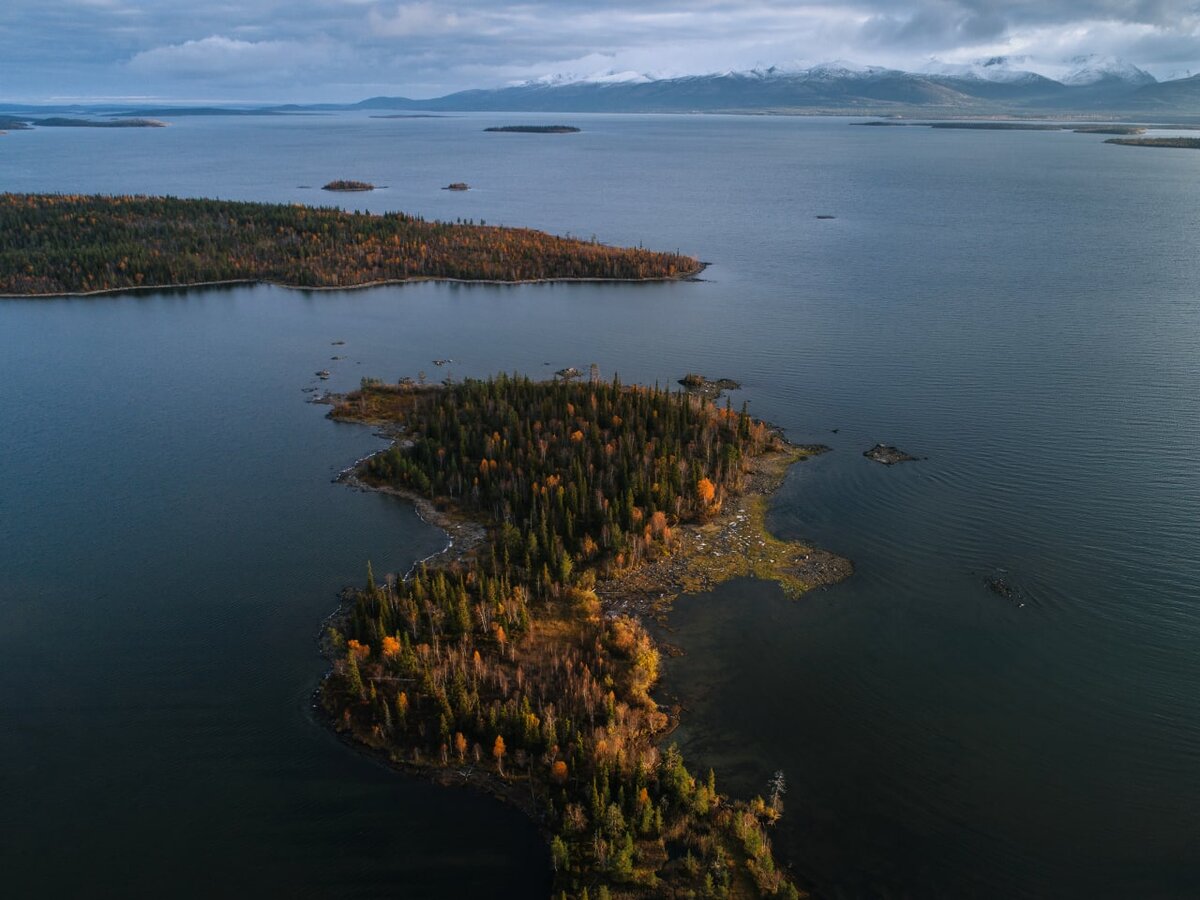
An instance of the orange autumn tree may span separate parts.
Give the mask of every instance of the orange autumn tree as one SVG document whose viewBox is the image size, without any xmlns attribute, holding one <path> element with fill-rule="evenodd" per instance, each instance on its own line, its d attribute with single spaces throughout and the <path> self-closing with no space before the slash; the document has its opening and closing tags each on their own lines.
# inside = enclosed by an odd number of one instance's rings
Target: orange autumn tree
<svg viewBox="0 0 1200 900">
<path fill-rule="evenodd" d="M 506 748 L 504 740 L 501 735 L 497 735 L 493 747 L 492 754 L 496 760 L 499 773 L 503 776 L 503 758 L 506 752 Z"/>
<path fill-rule="evenodd" d="M 705 506 L 711 505 L 715 497 L 716 489 L 712 481 L 709 478 L 705 477 L 700 479 L 697 485 L 697 492 L 700 499 Z"/>
</svg>

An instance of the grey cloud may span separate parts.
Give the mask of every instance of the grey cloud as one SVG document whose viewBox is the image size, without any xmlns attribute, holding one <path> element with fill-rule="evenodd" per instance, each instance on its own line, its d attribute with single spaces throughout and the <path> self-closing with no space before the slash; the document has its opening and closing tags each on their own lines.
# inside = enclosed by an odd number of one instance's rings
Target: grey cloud
<svg viewBox="0 0 1200 900">
<path fill-rule="evenodd" d="M 953 4 L 930 4 L 905 18 L 893 15 L 876 15 L 866 21 L 860 30 L 863 43 L 874 46 L 901 47 L 917 50 L 934 50 L 994 40 L 1003 37 L 1010 27 L 1006 18 L 998 14 L 984 11 L 975 11 Z"/>
<path fill-rule="evenodd" d="M 235 80 L 241 78 L 290 77 L 307 70 L 319 71 L 330 66 L 348 61 L 350 57 L 347 48 L 325 41 L 301 43 L 288 40 L 253 41 L 214 35 L 202 39 L 158 47 L 137 54 L 129 62 L 129 68 L 141 74 L 191 79 Z"/>
<path fill-rule="evenodd" d="M 261 96 L 267 88 L 279 99 L 355 99 L 365 87 L 422 96 L 564 70 L 708 71 L 839 57 L 894 66 L 914 65 L 933 55 L 947 58 L 1015 51 L 1034 57 L 1093 50 L 1123 56 L 1140 65 L 1179 68 L 1200 60 L 1200 8 L 1194 0 L 890 0 L 808 3 L 783 0 L 621 0 L 600 4 L 590 0 L 450 0 L 246 0 L 206 3 L 195 0 L 6 0 L 0 7 L 0 53 L 6 61 L 0 80 L 0 96 L 33 97 L 63 90 L 117 92 L 152 83 L 161 93 L 185 96 L 209 78 L 232 95 Z"/>
</svg>

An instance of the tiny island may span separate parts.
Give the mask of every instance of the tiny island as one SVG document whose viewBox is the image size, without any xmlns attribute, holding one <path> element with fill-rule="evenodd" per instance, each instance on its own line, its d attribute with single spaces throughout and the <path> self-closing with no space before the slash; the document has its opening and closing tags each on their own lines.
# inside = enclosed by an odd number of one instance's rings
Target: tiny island
<svg viewBox="0 0 1200 900">
<path fill-rule="evenodd" d="M 306 206 L 163 197 L 29 194 L 0 194 L 0 296 L 52 296 L 219 283 L 268 283 L 305 289 L 342 289 L 421 280 L 484 281 L 502 283 L 553 281 L 645 281 L 687 278 L 704 268 L 694 257 L 560 237 L 529 229 L 428 221 L 401 213 L 377 215 Z"/>
<path fill-rule="evenodd" d="M 346 483 L 407 498 L 452 537 L 449 550 L 401 578 L 376 579 L 369 567 L 365 587 L 347 591 L 321 642 L 333 666 L 318 696 L 335 729 L 398 767 L 449 784 L 472 784 L 519 806 L 539 824 L 550 842 L 555 897 L 798 897 L 801 892 L 774 860 L 768 832 L 783 811 L 783 776 L 778 772 L 763 796 L 741 801 L 719 792 L 713 773 L 690 770 L 675 745 L 662 746 L 674 719 L 649 693 L 659 677 L 660 652 L 640 618 L 663 610 L 673 596 L 745 575 L 776 579 L 793 595 L 849 576 L 850 563 L 823 551 L 775 538 L 766 529 L 766 502 L 792 464 L 826 448 L 791 446 L 768 424 L 685 391 L 568 379 L 543 381 L 504 375 L 435 387 L 364 380 L 360 389 L 336 401 L 330 418 L 385 426 L 395 443 L 342 475 Z"/>
<path fill-rule="evenodd" d="M 871 448 L 863 452 L 863 456 L 878 463 L 888 466 L 910 461 L 918 461 L 918 457 L 912 455 L 894 446 L 878 443 Z"/>
<path fill-rule="evenodd" d="M 579 133 L 581 129 L 573 126 L 557 125 L 514 125 L 512 126 L 496 126 L 485 128 L 484 132 L 513 133 L 538 134 L 560 134 Z"/>
<path fill-rule="evenodd" d="M 727 390 L 736 390 L 741 388 L 740 382 L 727 378 L 711 379 L 699 373 L 688 373 L 677 382 L 688 391 L 701 395 L 707 399 L 714 400 Z"/>
<path fill-rule="evenodd" d="M 331 181 L 322 186 L 322 190 L 334 192 L 364 192 L 373 191 L 376 187 L 372 183 L 354 180 L 339 179 Z"/>
</svg>

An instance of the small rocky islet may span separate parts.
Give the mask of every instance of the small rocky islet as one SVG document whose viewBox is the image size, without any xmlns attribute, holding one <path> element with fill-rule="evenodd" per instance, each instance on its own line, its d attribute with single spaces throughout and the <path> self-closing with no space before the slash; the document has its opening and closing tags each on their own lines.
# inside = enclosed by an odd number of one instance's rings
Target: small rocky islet
<svg viewBox="0 0 1200 900">
<path fill-rule="evenodd" d="M 579 133 L 581 129 L 573 126 L 559 125 L 512 125 L 510 126 L 494 126 L 483 129 L 485 132 L 500 133 L 546 134 L 560 134 Z"/>
<path fill-rule="evenodd" d="M 362 192 L 373 191 L 376 187 L 372 183 L 354 180 L 338 179 L 329 182 L 322 186 L 322 190 L 334 192 Z"/>
<path fill-rule="evenodd" d="M 724 391 L 741 389 L 741 384 L 734 380 L 726 378 L 710 379 L 698 373 L 688 373 L 678 381 L 688 392 L 711 400 L 720 396 Z"/>
<path fill-rule="evenodd" d="M 878 443 L 871 448 L 863 452 L 863 456 L 867 458 L 887 466 L 910 461 L 917 461 L 918 457 L 912 455 L 894 446 Z"/>
</svg>

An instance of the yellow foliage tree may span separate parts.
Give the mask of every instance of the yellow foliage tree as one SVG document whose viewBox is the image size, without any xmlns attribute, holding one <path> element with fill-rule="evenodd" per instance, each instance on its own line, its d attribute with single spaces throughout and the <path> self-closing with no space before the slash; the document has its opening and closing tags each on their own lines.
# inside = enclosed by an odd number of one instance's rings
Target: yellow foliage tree
<svg viewBox="0 0 1200 900">
<path fill-rule="evenodd" d="M 497 735 L 493 746 L 492 755 L 496 760 L 499 773 L 503 776 L 503 758 L 506 752 L 506 748 L 504 740 L 501 735 Z"/>
</svg>

